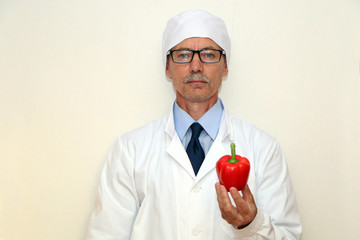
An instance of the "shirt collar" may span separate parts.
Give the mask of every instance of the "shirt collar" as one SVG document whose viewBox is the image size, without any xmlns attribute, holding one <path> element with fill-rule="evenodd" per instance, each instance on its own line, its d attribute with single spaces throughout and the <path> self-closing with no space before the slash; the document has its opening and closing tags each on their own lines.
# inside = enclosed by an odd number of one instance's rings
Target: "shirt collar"
<svg viewBox="0 0 360 240">
<path fill-rule="evenodd" d="M 197 122 L 200 123 L 209 136 L 215 141 L 219 128 L 221 120 L 223 109 L 224 109 L 223 104 L 219 97 L 215 105 L 204 114 Z M 184 137 L 188 129 L 195 121 L 189 114 L 179 107 L 175 100 L 173 109 L 175 129 L 181 141 Z"/>
</svg>

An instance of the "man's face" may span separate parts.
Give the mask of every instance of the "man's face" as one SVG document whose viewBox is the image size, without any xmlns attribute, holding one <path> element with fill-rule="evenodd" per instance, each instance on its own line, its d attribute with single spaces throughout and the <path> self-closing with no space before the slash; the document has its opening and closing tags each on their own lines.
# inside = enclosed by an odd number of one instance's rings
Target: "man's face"
<svg viewBox="0 0 360 240">
<path fill-rule="evenodd" d="M 174 63 L 169 55 L 166 67 L 166 75 L 171 79 L 176 92 L 177 101 L 193 102 L 205 102 L 211 99 L 217 99 L 219 89 L 221 85 L 223 77 L 227 75 L 228 71 L 225 59 L 225 56 L 222 56 L 220 62 L 214 63 L 205 63 L 201 62 L 197 53 L 194 53 L 193 60 L 189 63 Z M 177 45 L 171 50 L 186 49 L 196 50 L 209 49 L 221 49 L 214 41 L 208 38 L 188 38 Z M 186 78 L 193 76 L 192 80 L 186 80 Z M 207 81 L 201 78 L 205 77 L 209 80 Z"/>
</svg>

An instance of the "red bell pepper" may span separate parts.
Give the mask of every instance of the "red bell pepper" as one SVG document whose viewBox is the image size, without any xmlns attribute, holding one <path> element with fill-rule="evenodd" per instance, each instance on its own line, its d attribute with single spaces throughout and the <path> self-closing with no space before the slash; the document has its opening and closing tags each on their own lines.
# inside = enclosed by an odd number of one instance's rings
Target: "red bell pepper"
<svg viewBox="0 0 360 240">
<path fill-rule="evenodd" d="M 239 191 L 243 189 L 246 186 L 249 174 L 250 168 L 250 163 L 248 159 L 239 155 L 236 155 L 235 150 L 235 144 L 231 142 L 230 148 L 231 146 L 231 155 L 225 155 L 219 159 L 216 165 L 216 169 L 220 184 L 225 186 L 228 192 L 231 187 L 235 187 Z"/>
</svg>

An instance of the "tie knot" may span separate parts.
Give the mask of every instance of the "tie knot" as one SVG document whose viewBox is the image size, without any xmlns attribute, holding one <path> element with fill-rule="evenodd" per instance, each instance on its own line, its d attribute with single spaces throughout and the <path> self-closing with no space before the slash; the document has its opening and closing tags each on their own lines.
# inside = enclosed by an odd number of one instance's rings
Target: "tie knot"
<svg viewBox="0 0 360 240">
<path fill-rule="evenodd" d="M 198 138 L 200 134 L 203 129 L 203 128 L 199 123 L 195 122 L 190 126 L 190 127 L 192 131 L 192 139 L 193 137 Z"/>
</svg>

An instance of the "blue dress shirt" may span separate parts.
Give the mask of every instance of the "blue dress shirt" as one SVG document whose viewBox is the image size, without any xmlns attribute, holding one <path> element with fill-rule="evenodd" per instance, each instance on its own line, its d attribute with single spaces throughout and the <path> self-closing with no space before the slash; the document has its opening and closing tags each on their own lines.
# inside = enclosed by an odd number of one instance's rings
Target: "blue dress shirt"
<svg viewBox="0 0 360 240">
<path fill-rule="evenodd" d="M 215 105 L 210 109 L 197 121 L 204 129 L 199 136 L 199 140 L 202 147 L 206 156 L 209 150 L 217 135 L 220 125 L 222 114 L 224 109 L 223 104 L 220 98 L 219 98 Z M 185 149 L 190 141 L 192 132 L 190 127 L 195 121 L 189 114 L 179 107 L 175 100 L 173 110 L 174 118 L 174 122 L 176 131 Z"/>
</svg>

